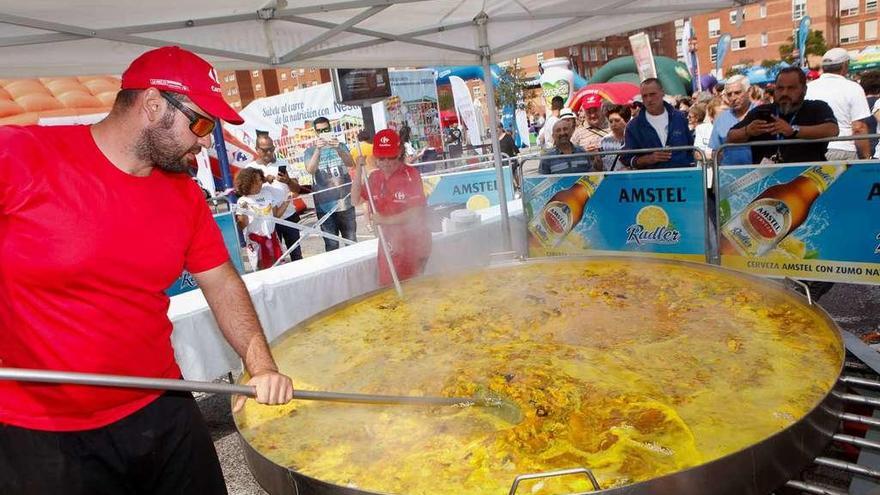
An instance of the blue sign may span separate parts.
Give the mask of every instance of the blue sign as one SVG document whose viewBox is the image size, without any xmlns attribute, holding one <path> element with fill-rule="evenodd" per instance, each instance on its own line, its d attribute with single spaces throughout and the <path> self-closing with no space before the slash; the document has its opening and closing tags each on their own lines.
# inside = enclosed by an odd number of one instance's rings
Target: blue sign
<svg viewBox="0 0 880 495">
<path fill-rule="evenodd" d="M 720 250 L 722 265 L 761 275 L 777 277 L 787 276 L 800 279 L 880 284 L 880 163 L 859 163 L 848 166 L 829 164 L 725 167 L 720 170 L 719 182 L 720 188 L 719 200 Z"/>
<path fill-rule="evenodd" d="M 523 197 L 529 232 L 529 256 L 577 255 L 600 251 L 650 254 L 655 256 L 705 262 L 706 219 L 703 170 L 695 169 L 661 171 L 647 171 L 528 177 L 524 180 Z"/>
<path fill-rule="evenodd" d="M 236 269 L 239 273 L 243 273 L 244 270 L 240 255 L 240 246 L 236 222 L 232 213 L 228 212 L 229 213 L 215 214 L 214 218 L 220 229 L 231 260 Z M 185 271 L 166 291 L 167 295 L 172 296 L 193 290 L 198 288 L 196 281 L 189 272 Z"/>
<path fill-rule="evenodd" d="M 500 204 L 497 179 L 495 168 L 478 170 L 428 176 L 422 178 L 424 190 L 429 206 L 457 204 L 465 205 L 468 209 L 477 210 Z M 503 167 L 504 185 L 508 201 L 513 199 L 512 173 L 509 167 Z"/>
</svg>

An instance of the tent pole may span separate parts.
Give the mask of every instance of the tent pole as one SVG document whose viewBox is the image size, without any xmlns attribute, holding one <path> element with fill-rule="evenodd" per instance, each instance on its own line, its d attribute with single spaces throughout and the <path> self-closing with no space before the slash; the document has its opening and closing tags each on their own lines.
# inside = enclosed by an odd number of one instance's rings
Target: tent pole
<svg viewBox="0 0 880 495">
<path fill-rule="evenodd" d="M 217 155 L 222 182 L 223 189 L 226 190 L 233 188 L 232 176 L 228 160 L 228 156 L 223 136 L 222 123 L 219 119 L 216 119 L 213 134 L 215 151 Z"/>
<path fill-rule="evenodd" d="M 488 16 L 485 12 L 481 12 L 473 19 L 476 25 L 481 53 L 481 61 L 484 73 L 483 81 L 486 87 L 487 102 L 489 114 L 491 140 L 496 173 L 496 178 L 500 201 L 501 224 L 503 240 L 503 251 L 512 251 L 512 244 L 506 191 L 506 187 L 504 182 L 503 165 L 499 144 L 499 138 L 497 128 L 499 120 L 495 103 L 495 92 L 490 65 L 491 61 L 491 52 L 488 39 Z"/>
</svg>

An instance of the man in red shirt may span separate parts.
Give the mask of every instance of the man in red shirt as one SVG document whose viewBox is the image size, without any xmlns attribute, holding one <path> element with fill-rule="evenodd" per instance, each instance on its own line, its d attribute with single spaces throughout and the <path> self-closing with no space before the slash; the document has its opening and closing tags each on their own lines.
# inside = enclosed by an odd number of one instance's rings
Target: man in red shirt
<svg viewBox="0 0 880 495">
<path fill-rule="evenodd" d="M 226 339 L 243 359 L 260 403 L 281 404 L 293 398 L 291 379 L 278 372 L 246 288 L 229 261 L 223 240 L 197 185 L 184 172 L 183 157 L 198 152 L 218 118 L 237 124 L 243 120 L 222 98 L 214 69 L 205 60 L 175 46 L 145 52 L 122 74 L 122 88 L 107 119 L 93 126 L 32 127 L 0 127 L 0 366 L 166 378 L 180 378 L 170 340 L 172 325 L 167 316 L 169 300 L 164 291 L 186 268 L 199 284 Z M 226 493 L 225 485 L 209 433 L 191 394 L 125 389 L 0 381 L 0 494 Z"/>
<path fill-rule="evenodd" d="M 381 227 L 398 279 L 405 280 L 421 274 L 430 255 L 431 247 L 431 233 L 427 226 L 425 197 L 420 173 L 417 169 L 404 163 L 400 137 L 395 131 L 387 129 L 378 132 L 374 137 L 373 152 L 377 167 L 367 178 L 374 210 L 372 220 Z M 361 183 L 363 161 L 361 157 L 352 181 L 352 197 L 357 205 L 370 199 Z M 386 287 L 392 283 L 391 274 L 380 242 L 378 258 L 379 284 Z"/>
</svg>

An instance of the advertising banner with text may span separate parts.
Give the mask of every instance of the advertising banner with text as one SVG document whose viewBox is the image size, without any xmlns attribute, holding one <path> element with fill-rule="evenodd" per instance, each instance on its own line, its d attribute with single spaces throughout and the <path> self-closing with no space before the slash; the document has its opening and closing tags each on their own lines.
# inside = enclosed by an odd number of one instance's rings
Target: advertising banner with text
<svg viewBox="0 0 880 495">
<path fill-rule="evenodd" d="M 703 173 L 701 169 L 679 169 L 674 170 L 526 177 L 523 186 L 523 198 L 529 233 L 529 255 L 534 257 L 591 254 L 618 254 L 639 255 L 705 262 L 706 223 Z"/>
<path fill-rule="evenodd" d="M 426 176 L 422 178 L 423 186 L 428 203 L 430 207 L 441 206 L 451 208 L 455 206 L 472 210 L 479 210 L 500 204 L 498 183 L 495 168 L 479 170 L 459 172 L 438 175 Z M 512 173 L 509 167 L 504 167 L 503 172 L 505 189 L 508 201 L 513 199 Z"/>
<path fill-rule="evenodd" d="M 790 165 L 722 167 L 719 174 L 720 250 L 722 265 L 764 276 L 853 283 L 880 284 L 880 163 L 861 163 L 850 165 Z"/>
</svg>

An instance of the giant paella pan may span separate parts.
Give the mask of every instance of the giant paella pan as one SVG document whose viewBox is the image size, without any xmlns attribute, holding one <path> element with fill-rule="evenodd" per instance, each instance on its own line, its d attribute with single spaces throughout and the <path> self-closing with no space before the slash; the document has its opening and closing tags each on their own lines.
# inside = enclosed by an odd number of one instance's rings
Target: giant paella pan
<svg viewBox="0 0 880 495">
<path fill-rule="evenodd" d="M 272 494 L 507 494 L 517 476 L 577 468 L 565 476 L 534 476 L 518 485 L 517 493 L 560 494 L 599 491 L 608 494 L 766 494 L 784 483 L 825 447 L 837 423 L 834 411 L 839 406 L 831 393 L 842 370 L 844 351 L 837 327 L 823 311 L 780 285 L 708 265 L 625 258 L 571 258 L 510 264 L 467 273 L 418 279 L 405 284 L 405 298 L 383 289 L 337 306 L 293 327 L 272 344 L 276 359 L 298 388 L 398 395 L 470 396 L 488 390 L 517 404 L 524 419 L 515 425 L 480 407 L 384 406 L 295 401 L 283 407 L 261 406 L 251 401 L 235 418 L 249 463 L 258 481 Z"/>
</svg>

